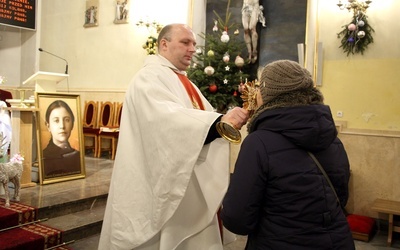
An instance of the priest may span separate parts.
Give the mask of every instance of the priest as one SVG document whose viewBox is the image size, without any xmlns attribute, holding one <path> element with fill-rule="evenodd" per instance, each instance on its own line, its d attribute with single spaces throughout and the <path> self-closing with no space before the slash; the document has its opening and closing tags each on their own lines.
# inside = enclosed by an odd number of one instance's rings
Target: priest
<svg viewBox="0 0 400 250">
<path fill-rule="evenodd" d="M 249 116 L 247 110 L 237 107 L 224 115 L 216 113 L 195 85 L 187 79 L 185 71 L 190 64 L 196 49 L 196 37 L 191 28 L 183 24 L 169 24 L 160 31 L 158 39 L 158 54 L 148 56 L 143 67 L 134 77 L 128 88 L 123 106 L 118 145 L 99 245 L 99 249 L 109 250 L 114 249 L 192 249 L 223 250 L 220 229 L 216 214 L 227 189 L 229 178 L 229 142 L 221 138 L 215 126 L 220 122 L 230 124 L 238 130 L 246 123 Z"/>
</svg>

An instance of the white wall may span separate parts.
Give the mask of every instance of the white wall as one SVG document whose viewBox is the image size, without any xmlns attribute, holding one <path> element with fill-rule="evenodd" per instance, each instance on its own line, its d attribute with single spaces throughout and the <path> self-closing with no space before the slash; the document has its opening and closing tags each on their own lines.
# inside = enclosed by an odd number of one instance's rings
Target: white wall
<svg viewBox="0 0 400 250">
<path fill-rule="evenodd" d="M 368 22 L 376 30 L 373 34 L 374 42 L 370 44 L 363 55 L 357 54 L 348 56 L 339 48 L 341 39 L 337 38 L 337 33 L 343 30 L 342 26 L 350 24 L 353 15 L 346 10 L 340 10 L 337 5 L 337 1 L 315 0 L 308 0 L 317 5 L 317 12 L 312 13 L 316 16 L 313 26 L 309 23 L 307 40 L 312 39 L 323 44 L 323 51 L 319 52 L 323 54 L 322 71 L 322 83 L 319 87 L 325 98 L 325 103 L 329 105 L 336 120 L 346 122 L 347 128 L 400 131 L 400 102 L 398 97 L 400 93 L 399 77 L 400 59 L 400 23 L 396 21 L 399 15 L 400 1 L 396 0 L 387 0 L 373 1 L 367 10 Z M 343 114 L 342 118 L 336 115 L 339 111 Z M 314 48 L 308 46 L 310 50 Z"/>
<path fill-rule="evenodd" d="M 129 24 L 114 24 L 116 0 L 99 0 L 99 6 L 98 15 L 99 25 L 95 27 L 85 28 L 84 23 L 86 0 L 38 0 L 38 31 L 28 31 L 0 25 L 0 75 L 6 76 L 8 80 L 5 87 L 27 87 L 20 84 L 38 70 L 59 73 L 65 73 L 65 62 L 48 54 L 37 52 L 40 47 L 67 60 L 69 67 L 69 78 L 56 86 L 58 91 L 115 91 L 123 92 L 126 88 L 134 74 L 140 69 L 147 54 L 142 47 L 149 33 L 148 29 L 144 27 L 138 27 L 136 24 L 139 19 L 159 22 L 163 24 L 178 22 L 190 24 L 193 20 L 191 12 L 195 9 L 197 15 L 200 20 L 203 0 L 195 2 L 194 0 L 172 0 L 168 1 L 160 0 L 147 1 L 137 0 L 130 0 Z M 201 29 L 200 22 L 196 24 L 196 29 Z"/>
<path fill-rule="evenodd" d="M 5 86 L 18 86 L 20 82 L 21 60 L 21 30 L 13 27 L 7 26 L 0 26 L 0 75 L 6 77 L 6 81 Z M 5 88 L 2 85 L 1 88 Z"/>
</svg>

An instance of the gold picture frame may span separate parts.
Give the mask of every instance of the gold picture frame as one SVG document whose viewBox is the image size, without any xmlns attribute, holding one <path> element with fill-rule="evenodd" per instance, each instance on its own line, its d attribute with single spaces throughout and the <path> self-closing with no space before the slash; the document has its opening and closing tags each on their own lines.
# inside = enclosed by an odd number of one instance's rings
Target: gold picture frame
<svg viewBox="0 0 400 250">
<path fill-rule="evenodd" d="M 81 114 L 81 109 L 80 94 L 63 93 L 37 92 L 35 94 L 36 104 L 39 111 L 36 120 L 37 141 L 39 168 L 39 174 L 40 184 L 46 184 L 82 178 L 85 178 L 85 170 L 83 134 Z"/>
</svg>

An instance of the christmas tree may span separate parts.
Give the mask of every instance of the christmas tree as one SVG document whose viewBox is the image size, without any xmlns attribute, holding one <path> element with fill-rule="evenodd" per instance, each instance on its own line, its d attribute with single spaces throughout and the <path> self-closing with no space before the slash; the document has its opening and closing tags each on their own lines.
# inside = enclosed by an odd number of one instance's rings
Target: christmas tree
<svg viewBox="0 0 400 250">
<path fill-rule="evenodd" d="M 191 81 L 198 86 L 202 93 L 218 112 L 224 113 L 230 108 L 236 106 L 242 106 L 242 99 L 240 98 L 239 85 L 252 80 L 252 78 L 249 74 L 250 70 L 250 66 L 241 56 L 242 52 L 246 47 L 244 41 L 240 39 L 238 25 L 230 22 L 231 13 L 229 11 L 230 0 L 227 7 L 225 21 L 214 11 L 215 17 L 213 31 L 207 34 L 203 33 L 199 36 L 205 40 L 205 46 L 197 46 L 194 62 L 188 70 L 188 76 Z"/>
</svg>

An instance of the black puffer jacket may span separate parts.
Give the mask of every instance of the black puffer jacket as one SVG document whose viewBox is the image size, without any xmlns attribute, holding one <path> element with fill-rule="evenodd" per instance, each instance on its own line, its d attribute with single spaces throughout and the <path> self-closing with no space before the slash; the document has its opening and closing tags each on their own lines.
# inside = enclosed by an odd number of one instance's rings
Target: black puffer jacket
<svg viewBox="0 0 400 250">
<path fill-rule="evenodd" d="M 336 129 L 328 106 L 322 105 L 308 105 L 295 107 L 285 107 L 263 111 L 253 122 L 248 136 L 243 141 L 228 191 L 224 200 L 221 215 L 224 226 L 235 234 L 248 235 L 247 249 L 294 249 L 298 250 L 323 249 L 354 249 L 354 244 L 345 215 L 337 202 L 334 193 L 323 175 L 307 152 L 313 152 L 329 176 L 339 196 L 342 206 L 346 204 L 348 197 L 349 164 L 346 152 L 341 142 L 337 137 Z"/>
</svg>

